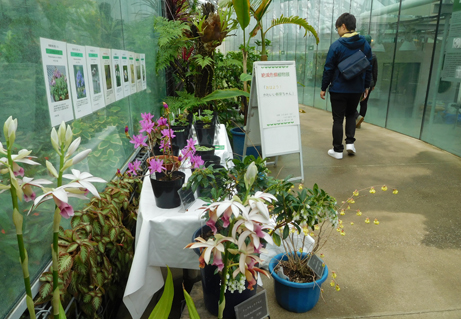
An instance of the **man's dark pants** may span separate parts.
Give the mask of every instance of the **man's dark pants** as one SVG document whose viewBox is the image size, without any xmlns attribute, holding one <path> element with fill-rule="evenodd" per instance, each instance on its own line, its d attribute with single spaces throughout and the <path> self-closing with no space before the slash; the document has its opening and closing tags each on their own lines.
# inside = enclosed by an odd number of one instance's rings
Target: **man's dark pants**
<svg viewBox="0 0 461 319">
<path fill-rule="evenodd" d="M 355 141 L 356 120 L 355 115 L 361 97 L 361 93 L 338 93 L 330 92 L 330 99 L 332 108 L 333 124 L 333 146 L 335 152 L 343 152 L 344 146 L 342 141 L 343 137 L 343 126 L 344 118 L 346 118 L 345 132 L 346 136 L 346 144 L 353 144 Z"/>
</svg>

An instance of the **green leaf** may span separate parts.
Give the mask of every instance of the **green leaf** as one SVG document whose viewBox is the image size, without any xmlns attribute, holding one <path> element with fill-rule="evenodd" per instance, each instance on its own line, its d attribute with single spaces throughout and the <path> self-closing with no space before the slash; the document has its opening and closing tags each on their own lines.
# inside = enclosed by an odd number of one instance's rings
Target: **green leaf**
<svg viewBox="0 0 461 319">
<path fill-rule="evenodd" d="M 103 252 L 104 254 L 105 247 L 103 243 L 101 242 L 99 242 L 98 244 L 98 248 L 102 254 Z"/>
<path fill-rule="evenodd" d="M 79 245 L 76 243 L 71 244 L 67 249 L 68 254 L 69 253 L 76 250 L 77 249 Z"/>
<path fill-rule="evenodd" d="M 216 100 L 227 99 L 236 97 L 241 96 L 249 97 L 249 93 L 247 92 L 235 89 L 227 89 L 223 90 L 217 90 L 213 92 L 201 99 L 202 102 L 206 102 Z"/>
<path fill-rule="evenodd" d="M 91 295 L 87 294 L 86 293 L 83 297 L 83 302 L 85 303 L 89 303 L 91 301 L 92 297 Z"/>
<path fill-rule="evenodd" d="M 59 273 L 66 272 L 70 270 L 73 264 L 73 260 L 71 256 L 67 253 L 60 256 L 59 257 Z"/>
<path fill-rule="evenodd" d="M 96 279 L 99 286 L 102 287 L 104 283 L 104 277 L 102 273 L 100 272 L 99 271 L 96 275 Z"/>
<path fill-rule="evenodd" d="M 289 235 L 289 226 L 287 225 L 286 224 L 283 230 L 283 239 L 286 239 Z"/>
<path fill-rule="evenodd" d="M 88 257 L 89 253 L 87 248 L 83 246 L 82 246 L 79 254 L 83 263 L 85 263 Z"/>
<path fill-rule="evenodd" d="M 61 301 L 59 301 L 59 319 L 66 319 L 65 309 L 64 311 Z"/>
<path fill-rule="evenodd" d="M 168 319 L 171 309 L 173 301 L 174 293 L 174 289 L 172 275 L 170 270 L 167 265 L 167 270 L 168 272 L 164 287 L 164 290 L 162 296 L 153 310 L 148 319 Z"/>
<path fill-rule="evenodd" d="M 251 81 L 252 80 L 252 76 L 251 74 L 243 73 L 240 76 L 240 80 L 243 82 L 247 81 Z"/>
<path fill-rule="evenodd" d="M 273 27 L 284 24 L 294 24 L 299 26 L 305 29 L 305 32 L 304 37 L 306 36 L 308 32 L 311 32 L 314 36 L 316 40 L 316 44 L 320 43 L 319 42 L 319 39 L 316 30 L 304 19 L 297 16 L 284 17 L 283 14 L 277 19 L 273 19 L 270 27 L 266 29 L 265 33 Z"/>
<path fill-rule="evenodd" d="M 183 286 L 183 289 L 184 295 L 188 309 L 190 319 L 200 319 L 200 316 L 199 316 L 194 303 L 192 299 Z"/>
<path fill-rule="evenodd" d="M 281 239 L 279 235 L 275 232 L 272 234 L 272 238 L 274 242 L 277 246 L 280 246 L 281 244 Z"/>
<path fill-rule="evenodd" d="M 249 0 L 232 0 L 233 5 L 235 12 L 237 16 L 237 19 L 243 31 L 249 24 L 250 22 L 250 4 Z"/>
<path fill-rule="evenodd" d="M 110 239 L 111 241 L 115 241 L 117 234 L 117 232 L 115 228 L 113 228 L 112 230 L 111 228 L 110 235 Z"/>
<path fill-rule="evenodd" d="M 42 284 L 39 291 L 40 295 L 41 298 L 44 299 L 50 295 L 52 291 L 52 284 L 47 282 L 47 283 Z"/>
<path fill-rule="evenodd" d="M 97 296 L 95 296 L 92 300 L 92 304 L 94 308 L 94 310 L 98 310 L 101 305 L 102 301 L 102 298 Z"/>
</svg>

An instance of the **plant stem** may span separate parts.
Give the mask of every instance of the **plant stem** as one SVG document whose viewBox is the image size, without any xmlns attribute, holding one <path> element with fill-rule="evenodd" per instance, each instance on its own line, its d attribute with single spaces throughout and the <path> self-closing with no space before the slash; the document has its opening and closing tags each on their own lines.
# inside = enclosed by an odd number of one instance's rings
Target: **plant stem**
<svg viewBox="0 0 461 319">
<path fill-rule="evenodd" d="M 59 229 L 61 218 L 60 209 L 56 205 L 55 209 L 53 221 L 53 238 L 52 257 L 52 261 L 53 289 L 53 299 L 52 297 L 53 315 L 54 319 L 59 319 L 60 294 L 59 285 L 59 278 L 58 247 Z M 64 150 L 65 146 L 62 142 L 61 147 L 62 152 L 61 153 L 60 160 L 59 175 L 57 181 L 57 187 L 62 186 L 62 177 L 63 173 L 62 168 L 64 165 L 64 160 L 65 154 Z"/>
<path fill-rule="evenodd" d="M 22 230 L 23 226 L 23 216 L 19 212 L 18 201 L 18 197 L 15 189 L 12 184 L 11 179 L 15 178 L 13 171 L 12 173 L 13 163 L 12 156 L 10 146 L 7 137 L 7 150 L 8 164 L 10 168 L 10 191 L 12 200 L 13 210 L 13 221 L 16 228 L 17 240 L 20 258 L 20 262 L 22 267 L 24 282 L 25 289 L 26 293 L 26 302 L 29 313 L 31 319 L 35 319 L 36 317 L 32 294 L 31 290 L 30 277 L 28 267 L 28 256 L 25 247 L 24 243 Z"/>
</svg>

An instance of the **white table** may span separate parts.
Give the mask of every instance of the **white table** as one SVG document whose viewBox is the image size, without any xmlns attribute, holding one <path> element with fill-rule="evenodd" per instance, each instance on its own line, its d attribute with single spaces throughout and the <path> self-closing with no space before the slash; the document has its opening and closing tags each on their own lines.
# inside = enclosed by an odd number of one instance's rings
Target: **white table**
<svg viewBox="0 0 461 319">
<path fill-rule="evenodd" d="M 196 210 L 204 203 L 198 199 L 185 213 L 182 207 L 171 209 L 161 209 L 156 206 L 151 184 L 148 176 L 145 176 L 141 192 L 136 229 L 135 246 L 135 253 L 123 300 L 133 319 L 139 319 L 142 315 L 154 294 L 163 287 L 164 281 L 160 267 L 168 266 L 172 268 L 199 269 L 198 256 L 190 249 L 182 249 L 191 241 L 193 233 L 205 222 L 200 220 L 201 212 Z M 216 150 L 215 154 L 221 157 L 223 164 L 228 158 L 232 158 L 232 151 L 224 125 L 220 124 L 214 145 L 224 145 L 223 150 Z M 191 175 L 190 169 L 185 169 L 186 179 Z"/>
</svg>

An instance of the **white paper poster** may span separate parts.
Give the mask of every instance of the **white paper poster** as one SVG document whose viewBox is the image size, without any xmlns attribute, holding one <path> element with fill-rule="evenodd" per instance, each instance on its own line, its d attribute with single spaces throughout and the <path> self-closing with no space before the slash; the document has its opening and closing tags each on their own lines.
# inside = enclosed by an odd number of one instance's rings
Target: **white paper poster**
<svg viewBox="0 0 461 319">
<path fill-rule="evenodd" d="M 105 100 L 105 104 L 108 105 L 114 102 L 115 100 L 114 82 L 114 78 L 112 70 L 111 56 L 110 49 L 100 48 L 100 53 L 101 59 L 100 59 L 104 74 L 103 81 L 103 89 Z"/>
<path fill-rule="evenodd" d="M 141 69 L 142 83 L 142 90 L 145 90 L 147 86 L 146 83 L 146 67 L 145 58 L 145 54 L 140 54 Z"/>
<path fill-rule="evenodd" d="M 130 88 L 131 94 L 133 94 L 137 92 L 136 85 L 136 75 L 135 62 L 134 53 L 132 52 L 128 52 L 129 71 L 130 75 Z"/>
<path fill-rule="evenodd" d="M 100 49 L 96 47 L 86 46 L 86 55 L 87 67 L 88 81 L 87 81 L 90 94 L 91 101 L 93 111 L 96 111 L 104 107 L 105 107 L 105 103 L 103 89 L 103 73 L 100 60 Z"/>
<path fill-rule="evenodd" d="M 68 63 L 73 104 L 75 117 L 77 119 L 92 113 L 91 101 L 90 96 L 90 92 L 87 85 L 89 78 L 87 71 L 85 47 L 67 43 L 67 49 Z"/>
<path fill-rule="evenodd" d="M 140 58 L 140 54 L 136 53 L 135 54 L 135 62 L 136 80 L 136 84 L 137 92 L 140 92 L 142 89 L 141 65 Z"/>
<path fill-rule="evenodd" d="M 67 50 L 65 42 L 50 40 L 51 39 L 40 38 L 41 51 L 43 67 L 47 96 L 48 105 L 49 109 L 51 124 L 53 126 L 59 125 L 62 121 L 66 122 L 74 119 L 72 104 L 70 97 L 70 91 L 68 75 L 67 56 Z"/>
<path fill-rule="evenodd" d="M 255 68 L 257 80 L 257 87 L 259 106 L 264 105 L 264 112 L 262 112 L 261 124 L 262 128 L 289 125 L 299 125 L 299 110 L 297 92 L 296 72 L 294 64 L 290 65 L 259 65 Z"/>
<path fill-rule="evenodd" d="M 128 58 L 128 52 L 126 51 L 121 51 L 122 61 L 122 75 L 124 95 L 126 97 L 130 95 L 131 93 L 131 83 L 130 79 L 131 79 L 130 75 Z"/>
<path fill-rule="evenodd" d="M 124 97 L 124 93 L 122 84 L 121 71 L 121 52 L 122 51 L 113 49 L 111 50 L 112 58 L 112 69 L 115 81 L 114 84 L 115 96 L 117 101 L 123 98 Z"/>
</svg>

